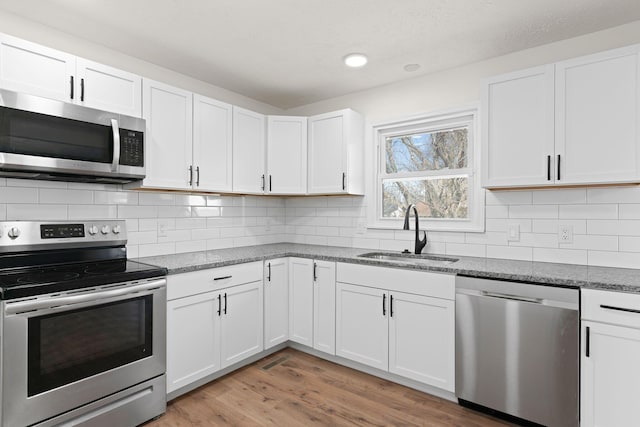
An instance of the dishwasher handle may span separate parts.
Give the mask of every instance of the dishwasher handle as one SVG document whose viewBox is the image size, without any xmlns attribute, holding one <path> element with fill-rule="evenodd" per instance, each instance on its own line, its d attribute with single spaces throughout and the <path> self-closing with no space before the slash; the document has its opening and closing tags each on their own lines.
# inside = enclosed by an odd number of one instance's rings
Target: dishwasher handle
<svg viewBox="0 0 640 427">
<path fill-rule="evenodd" d="M 509 294 L 487 291 L 482 291 L 481 294 L 488 297 L 504 299 L 517 301 L 522 302 L 526 302 L 538 304 L 542 304 L 543 300 L 542 298 L 527 297 Z"/>
</svg>

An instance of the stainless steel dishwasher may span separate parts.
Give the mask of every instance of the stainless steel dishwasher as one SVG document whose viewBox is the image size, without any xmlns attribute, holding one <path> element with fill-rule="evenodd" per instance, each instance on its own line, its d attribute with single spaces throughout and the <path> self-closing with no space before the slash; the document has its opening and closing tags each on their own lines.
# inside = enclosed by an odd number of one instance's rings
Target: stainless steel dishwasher
<svg viewBox="0 0 640 427">
<path fill-rule="evenodd" d="M 482 410 L 491 409 L 532 422 L 552 427 L 579 426 L 579 290 L 458 276 L 456 280 L 456 395 L 462 405 Z"/>
</svg>

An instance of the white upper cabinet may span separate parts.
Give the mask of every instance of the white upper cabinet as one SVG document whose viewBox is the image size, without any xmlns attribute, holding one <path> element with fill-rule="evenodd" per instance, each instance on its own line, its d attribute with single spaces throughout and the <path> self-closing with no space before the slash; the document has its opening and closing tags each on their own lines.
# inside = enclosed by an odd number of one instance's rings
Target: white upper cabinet
<svg viewBox="0 0 640 427">
<path fill-rule="evenodd" d="M 308 117 L 309 135 L 308 178 L 308 194 L 364 194 L 363 157 L 363 138 L 364 124 L 363 117 L 358 113 L 349 109 Z"/>
<path fill-rule="evenodd" d="M 560 157 L 560 164 L 556 166 L 556 181 L 567 184 L 611 182 L 627 182 L 637 180 L 640 161 L 639 129 L 640 119 L 640 75 L 639 46 L 633 46 L 561 62 L 556 64 L 556 159 Z"/>
<path fill-rule="evenodd" d="M 194 181 L 194 176 L 192 164 L 192 93 L 184 90 L 151 80 L 145 79 L 143 83 L 143 116 L 146 121 L 146 135 L 145 155 L 146 177 L 141 184 L 146 187 L 173 189 L 190 189 Z"/>
<path fill-rule="evenodd" d="M 483 86 L 483 157 L 482 184 L 489 188 L 557 185 L 579 185 L 638 182 L 640 178 L 640 140 L 638 128 L 640 124 L 640 45 L 604 52 L 488 79 Z"/>
<path fill-rule="evenodd" d="M 232 105 L 199 95 L 194 94 L 193 101 L 193 159 L 192 163 L 194 172 L 193 188 L 197 190 L 209 191 L 232 192 Z"/>
<path fill-rule="evenodd" d="M 545 185 L 554 181 L 551 172 L 554 150 L 554 116 L 554 71 L 553 64 L 491 78 L 483 85 L 483 111 L 482 120 L 483 138 L 483 160 L 482 177 L 483 185 L 487 187 L 505 187 L 519 185 Z"/>
<path fill-rule="evenodd" d="M 307 190 L 307 117 L 279 116 L 268 116 L 267 123 L 267 192 L 271 194 L 305 194 Z"/>
<path fill-rule="evenodd" d="M 9 36 L 0 34 L 0 87 L 14 91 L 77 104 L 141 118 L 141 77 L 133 74 L 33 43 Z"/>
<path fill-rule="evenodd" d="M 265 165 L 265 154 L 266 120 L 265 115 L 233 106 L 233 191 L 237 193 L 254 194 L 263 194 L 266 186 Z"/>
</svg>

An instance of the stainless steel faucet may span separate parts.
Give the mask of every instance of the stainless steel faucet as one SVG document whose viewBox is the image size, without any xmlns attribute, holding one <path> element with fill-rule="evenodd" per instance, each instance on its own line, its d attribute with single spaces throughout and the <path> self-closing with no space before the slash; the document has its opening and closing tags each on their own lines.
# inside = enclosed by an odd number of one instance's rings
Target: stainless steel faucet
<svg viewBox="0 0 640 427">
<path fill-rule="evenodd" d="M 412 208 L 413 208 L 415 219 L 415 254 L 421 254 L 422 250 L 427 244 L 427 238 L 425 230 L 424 232 L 424 238 L 420 240 L 419 233 L 419 217 L 417 209 L 414 204 L 410 204 L 407 208 L 405 215 L 404 225 L 403 230 L 410 230 L 409 223 L 410 213 Z"/>
</svg>

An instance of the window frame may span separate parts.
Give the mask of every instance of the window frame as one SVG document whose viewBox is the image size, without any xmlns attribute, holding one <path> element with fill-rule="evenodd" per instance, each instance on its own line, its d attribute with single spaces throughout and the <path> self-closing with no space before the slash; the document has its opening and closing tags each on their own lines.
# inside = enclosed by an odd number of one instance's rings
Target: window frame
<svg viewBox="0 0 640 427">
<path fill-rule="evenodd" d="M 379 123 L 372 125 L 371 139 L 366 163 L 369 177 L 365 195 L 374 203 L 367 203 L 367 227 L 381 229 L 402 229 L 404 218 L 382 218 L 382 206 L 383 180 L 398 178 L 431 178 L 436 177 L 449 178 L 463 175 L 468 176 L 468 191 L 467 195 L 469 216 L 465 219 L 420 218 L 421 229 L 439 231 L 485 232 L 485 191 L 480 184 L 480 156 L 481 152 L 478 107 L 474 106 L 432 113 Z M 448 169 L 428 171 L 394 173 L 390 175 L 386 172 L 385 139 L 389 137 L 459 128 L 463 126 L 468 126 L 467 167 L 462 169 Z"/>
</svg>

